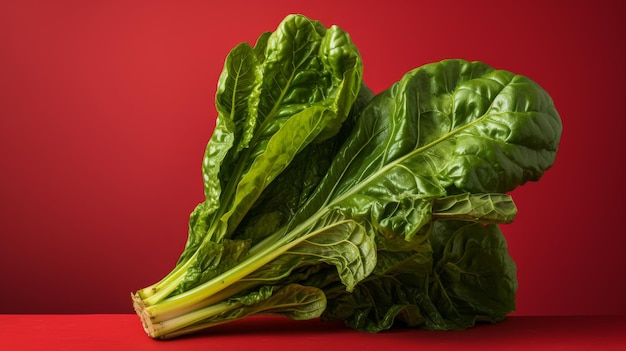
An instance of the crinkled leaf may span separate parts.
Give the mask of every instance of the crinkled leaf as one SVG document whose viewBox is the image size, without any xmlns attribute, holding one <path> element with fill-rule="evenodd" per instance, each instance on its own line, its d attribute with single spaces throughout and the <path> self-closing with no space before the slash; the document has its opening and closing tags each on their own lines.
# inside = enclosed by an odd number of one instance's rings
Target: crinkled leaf
<svg viewBox="0 0 626 351">
<path fill-rule="evenodd" d="M 461 192 L 478 193 L 500 193 L 508 191 L 529 180 L 535 180 L 553 164 L 560 134 L 560 120 L 548 94 L 528 78 L 503 71 L 497 71 L 482 63 L 459 60 L 446 60 L 413 70 L 386 91 L 376 96 L 364 110 L 352 134 L 338 153 L 325 178 L 308 202 L 292 220 L 292 227 L 321 210 L 338 209 L 351 216 L 371 221 L 380 232 L 410 239 L 431 221 L 432 205 L 436 199 Z M 489 176 L 481 174 L 486 167 L 494 171 Z"/>
<path fill-rule="evenodd" d="M 274 260 L 261 267 L 253 273 L 241 280 L 243 282 L 262 282 L 266 284 L 270 282 L 293 281 L 293 271 L 303 267 L 315 267 L 322 263 L 335 267 L 338 278 L 349 292 L 357 283 L 369 275 L 376 266 L 376 245 L 371 231 L 360 224 L 351 220 L 342 219 L 339 214 L 332 214 L 320 221 L 305 236 L 292 240 L 297 244 L 290 244 L 291 247 Z M 307 278 L 311 272 L 309 271 L 304 275 L 298 273 L 296 281 Z M 283 250 L 279 246 L 276 250 Z"/>
<path fill-rule="evenodd" d="M 433 299 L 437 299 L 442 306 L 446 306 L 460 315 L 471 316 L 476 320 L 500 321 L 509 313 L 515 310 L 515 293 L 517 288 L 516 265 L 508 253 L 506 241 L 498 226 L 477 224 L 436 222 L 433 232 L 433 241 L 439 245 L 435 246 L 437 262 L 434 268 L 436 279 L 431 288 L 430 292 Z M 456 226 L 460 228 L 454 230 L 450 230 Z"/>
<path fill-rule="evenodd" d="M 312 255 L 317 262 L 327 263 L 336 267 L 341 281 L 346 286 L 346 290 L 351 291 L 357 283 L 369 275 L 376 265 L 376 247 L 370 231 L 362 225 L 352 220 L 339 220 L 332 218 L 332 224 L 323 226 L 322 230 L 288 251 L 287 254 L 306 255 Z"/>
</svg>

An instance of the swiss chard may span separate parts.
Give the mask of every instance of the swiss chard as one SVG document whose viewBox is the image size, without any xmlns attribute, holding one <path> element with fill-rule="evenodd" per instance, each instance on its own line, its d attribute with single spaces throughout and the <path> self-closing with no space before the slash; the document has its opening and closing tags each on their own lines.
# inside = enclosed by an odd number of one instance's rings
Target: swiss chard
<svg viewBox="0 0 626 351">
<path fill-rule="evenodd" d="M 175 268 L 163 280 L 133 294 L 134 304 L 148 334 L 159 339 L 175 337 L 255 314 L 274 313 L 297 319 L 341 319 L 357 330 L 377 331 L 389 328 L 395 321 L 432 329 L 462 329 L 480 320 L 499 321 L 514 309 L 516 286 L 515 265 L 507 253 L 506 242 L 497 225 L 512 222 L 517 210 L 508 192 L 528 181 L 536 181 L 554 163 L 561 131 L 561 121 L 548 94 L 530 79 L 477 62 L 446 60 L 411 70 L 398 82 L 375 97 L 363 83 L 361 57 L 348 35 L 336 26 L 326 28 L 302 15 L 287 16 L 275 32 L 262 34 L 254 47 L 241 43 L 227 57 L 216 95 L 217 123 L 206 150 L 203 166 L 206 201 L 197 206 L 189 220 L 189 240 Z"/>
</svg>

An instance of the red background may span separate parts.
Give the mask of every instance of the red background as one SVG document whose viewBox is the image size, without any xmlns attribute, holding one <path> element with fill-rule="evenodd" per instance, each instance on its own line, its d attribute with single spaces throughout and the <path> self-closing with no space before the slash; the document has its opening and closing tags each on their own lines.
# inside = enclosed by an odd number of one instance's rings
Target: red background
<svg viewBox="0 0 626 351">
<path fill-rule="evenodd" d="M 518 315 L 626 314 L 626 291 L 623 217 L 625 192 L 622 177 L 624 113 L 617 105 L 623 103 L 625 10 L 624 1 L 575 2 L 534 0 L 519 2 L 485 1 L 311 1 L 297 5 L 290 1 L 2 1 L 0 9 L 0 313 L 132 313 L 129 293 L 156 281 L 169 272 L 185 244 L 188 215 L 203 196 L 200 168 L 203 151 L 215 123 L 214 93 L 223 62 L 230 49 L 242 41 L 253 42 L 262 31 L 272 31 L 288 13 L 302 13 L 327 25 L 337 24 L 350 33 L 363 55 L 366 83 L 378 93 L 416 66 L 447 58 L 475 60 L 531 77 L 551 94 L 563 120 L 564 131 L 556 164 L 539 182 L 526 185 L 513 193 L 520 212 L 514 223 L 503 227 L 512 255 L 519 267 Z"/>
</svg>

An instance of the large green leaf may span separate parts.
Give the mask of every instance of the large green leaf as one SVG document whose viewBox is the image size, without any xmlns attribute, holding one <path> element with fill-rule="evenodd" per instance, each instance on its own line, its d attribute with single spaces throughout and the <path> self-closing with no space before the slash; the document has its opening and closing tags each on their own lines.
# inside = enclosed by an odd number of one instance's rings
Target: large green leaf
<svg viewBox="0 0 626 351">
<path fill-rule="evenodd" d="M 462 326 L 466 328 L 481 320 L 495 322 L 504 319 L 507 314 L 515 310 L 515 295 L 517 288 L 516 265 L 509 255 L 506 240 L 497 226 L 443 221 L 435 223 L 432 237 L 435 260 L 434 279 L 430 289 L 431 297 L 439 307 L 443 314 L 462 316 L 469 324 Z M 431 325 L 433 329 L 444 329 L 445 326 Z"/>
<path fill-rule="evenodd" d="M 430 222 L 433 201 L 438 198 L 463 192 L 476 193 L 502 193 L 513 189 L 529 180 L 536 180 L 554 161 L 561 129 L 560 120 L 548 94 L 536 84 L 527 78 L 504 71 L 496 71 L 482 63 L 459 60 L 446 60 L 413 70 L 386 91 L 376 96 L 363 112 L 354 131 L 337 155 L 325 178 L 308 202 L 292 220 L 292 227 L 324 209 L 339 209 L 348 215 L 368 220 L 383 233 L 409 239 Z"/>
</svg>

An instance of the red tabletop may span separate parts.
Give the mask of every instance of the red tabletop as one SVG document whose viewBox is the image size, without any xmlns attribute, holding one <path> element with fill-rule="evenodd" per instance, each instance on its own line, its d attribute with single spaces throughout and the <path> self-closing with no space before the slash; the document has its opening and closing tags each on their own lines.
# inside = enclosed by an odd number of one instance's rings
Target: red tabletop
<svg viewBox="0 0 626 351">
<path fill-rule="evenodd" d="M 18 351 L 23 350 L 106 351 L 179 350 L 191 351 L 238 350 L 262 351 L 267 350 L 325 351 L 336 350 L 356 351 L 369 350 L 422 350 L 426 351 L 447 350 L 542 350 L 626 350 L 626 316 L 527 317 L 513 316 L 500 323 L 479 325 L 468 330 L 439 332 L 414 329 L 399 329 L 373 334 L 353 331 L 339 322 L 325 323 L 318 320 L 304 321 L 294 321 L 280 317 L 254 317 L 214 327 L 199 335 L 164 341 L 150 339 L 144 332 L 138 318 L 133 314 L 88 315 L 0 315 L 0 350 Z"/>
</svg>

